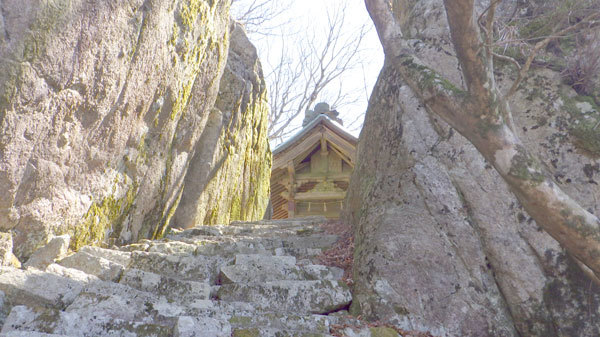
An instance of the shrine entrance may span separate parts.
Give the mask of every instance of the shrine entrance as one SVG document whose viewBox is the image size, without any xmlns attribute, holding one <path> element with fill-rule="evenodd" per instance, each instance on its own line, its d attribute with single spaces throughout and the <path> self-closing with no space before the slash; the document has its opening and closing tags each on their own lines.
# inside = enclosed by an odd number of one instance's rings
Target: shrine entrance
<svg viewBox="0 0 600 337">
<path fill-rule="evenodd" d="M 273 165 L 271 177 L 271 202 L 273 209 L 272 219 L 278 219 L 300 217 L 312 215 L 323 215 L 329 218 L 339 218 L 343 205 L 350 178 L 354 165 L 357 139 L 344 129 L 336 111 L 331 111 L 326 103 L 318 103 L 314 111 L 307 112 L 303 125 L 303 129 L 287 141 L 281 144 L 273 150 Z"/>
</svg>

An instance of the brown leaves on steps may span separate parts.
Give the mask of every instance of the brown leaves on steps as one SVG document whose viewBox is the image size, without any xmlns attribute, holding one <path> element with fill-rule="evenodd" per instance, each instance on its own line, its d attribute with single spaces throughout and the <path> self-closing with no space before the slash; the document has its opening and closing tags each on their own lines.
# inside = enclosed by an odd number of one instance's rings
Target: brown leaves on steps
<svg viewBox="0 0 600 337">
<path fill-rule="evenodd" d="M 321 226 L 327 234 L 337 235 L 339 238 L 333 247 L 324 251 L 317 257 L 318 261 L 324 265 L 329 266 L 337 267 L 344 270 L 343 281 L 350 286 L 353 284 L 352 275 L 354 244 L 353 232 L 351 226 L 345 224 L 337 220 L 330 220 L 321 225 Z"/>
</svg>

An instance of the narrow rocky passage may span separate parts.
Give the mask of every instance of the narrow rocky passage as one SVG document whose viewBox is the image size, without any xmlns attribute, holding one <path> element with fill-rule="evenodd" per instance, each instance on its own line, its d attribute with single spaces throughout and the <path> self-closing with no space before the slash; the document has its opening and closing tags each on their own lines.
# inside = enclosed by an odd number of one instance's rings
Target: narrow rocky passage
<svg viewBox="0 0 600 337">
<path fill-rule="evenodd" d="M 202 226 L 183 231 L 173 231 L 163 240 L 142 242 L 112 249 L 87 246 L 55 263 L 48 259 L 25 269 L 4 267 L 0 272 L 0 289 L 4 294 L 2 336 L 324 336 L 355 334 L 350 330 L 340 333 L 340 326 L 357 325 L 356 321 L 348 317 L 346 311 L 352 299 L 349 287 L 342 281 L 343 269 L 317 264 L 316 257 L 338 240 L 336 235 L 326 233 L 321 225 L 325 218 L 308 218 L 297 220 L 235 222 L 228 226 Z M 363 328 L 355 336 L 372 336 L 369 328 Z"/>
</svg>

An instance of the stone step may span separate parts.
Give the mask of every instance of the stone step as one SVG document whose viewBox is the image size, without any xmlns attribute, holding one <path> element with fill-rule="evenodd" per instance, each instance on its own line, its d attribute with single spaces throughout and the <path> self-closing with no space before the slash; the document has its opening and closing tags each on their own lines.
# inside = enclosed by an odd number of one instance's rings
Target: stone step
<svg viewBox="0 0 600 337">
<path fill-rule="evenodd" d="M 182 316 L 178 318 L 174 331 L 174 336 L 179 337 L 199 337 L 203 336 L 226 337 L 232 336 L 232 329 L 230 324 L 226 321 L 215 319 L 216 318 L 198 316 L 194 317 L 188 316 Z"/>
<path fill-rule="evenodd" d="M 80 248 L 79 252 L 84 252 L 88 254 L 108 260 L 126 267 L 128 266 L 131 260 L 131 255 L 129 252 L 125 252 L 115 249 L 107 249 L 98 247 L 90 246 L 85 246 Z"/>
<path fill-rule="evenodd" d="M 322 249 L 331 247 L 338 239 L 338 236 L 329 234 L 310 234 L 312 235 L 300 236 L 295 236 L 284 238 L 267 238 L 259 239 L 265 248 L 274 250 L 278 248 L 291 249 Z"/>
<path fill-rule="evenodd" d="M 330 336 L 330 327 L 345 321 L 337 316 L 351 303 L 351 294 L 346 284 L 340 281 L 344 270 L 315 264 L 312 258 L 333 245 L 339 237 L 324 232 L 320 225 L 325 218 L 311 218 L 280 221 L 235 222 L 228 226 L 200 226 L 184 231 L 173 230 L 165 239 L 154 241 L 146 240 L 116 249 L 107 249 L 87 246 L 47 267 L 45 271 L 0 268 L 0 290 L 5 293 L 6 302 L 15 305 L 7 316 L 0 336 L 220 336 Z M 360 337 L 366 332 L 357 332 Z"/>
<path fill-rule="evenodd" d="M 331 321 L 329 317 L 324 315 L 300 315 L 277 313 L 261 313 L 263 314 L 243 315 L 237 315 L 233 316 L 228 320 L 233 329 L 262 328 L 277 329 L 287 331 L 298 331 L 318 333 L 329 333 L 330 329 Z"/>
<path fill-rule="evenodd" d="M 182 280 L 137 269 L 126 269 L 118 282 L 138 290 L 165 297 L 172 302 L 177 301 L 185 303 L 198 300 L 206 300 L 210 298 L 211 286 L 205 282 L 201 282 Z"/>
<path fill-rule="evenodd" d="M 274 225 L 282 227 L 289 226 L 298 226 L 300 227 L 314 225 L 319 225 L 327 222 L 327 218 L 322 216 L 310 216 L 306 217 L 289 219 L 267 220 L 249 221 L 232 221 L 229 226 L 240 226 L 244 227 L 251 226 L 263 226 Z"/>
<path fill-rule="evenodd" d="M 300 331 L 287 331 L 278 329 L 268 328 L 241 328 L 239 329 L 234 329 L 234 330 L 231 336 L 234 337 L 334 337 L 329 334 L 319 333 Z"/>
<path fill-rule="evenodd" d="M 221 267 L 220 273 L 218 279 L 220 284 L 239 283 L 247 283 L 266 282 L 282 280 L 340 280 L 343 274 L 343 270 L 319 265 L 314 265 L 296 266 L 296 259 L 292 256 L 269 256 L 254 254 L 238 254 L 235 258 L 234 264 Z"/>
<path fill-rule="evenodd" d="M 274 254 L 280 252 L 278 255 L 290 255 L 299 254 L 300 256 L 315 255 L 319 254 L 322 249 L 330 248 L 338 239 L 338 235 L 326 234 L 311 234 L 302 236 L 294 235 L 286 237 L 275 236 L 271 237 L 256 237 L 249 235 L 242 235 L 235 237 L 224 236 L 222 237 L 207 237 L 181 238 L 182 242 L 194 246 L 195 252 L 190 248 L 189 254 L 204 255 L 213 255 L 228 256 L 240 253 L 255 254 Z M 174 243 L 170 242 L 166 245 L 159 243 L 145 243 L 126 246 L 121 249 L 131 251 L 157 251 L 163 253 L 169 251 L 165 249 L 161 250 L 150 248 L 153 246 L 167 246 Z"/>
<path fill-rule="evenodd" d="M 107 281 L 115 281 L 119 279 L 124 269 L 123 265 L 109 260 L 102 257 L 90 254 L 87 252 L 82 250 L 64 258 L 58 262 L 61 266 L 74 269 L 81 270 L 87 274 L 96 276 L 101 279 Z"/>
<path fill-rule="evenodd" d="M 14 305 L 26 305 L 45 306 L 59 308 L 63 308 L 70 305 L 88 283 L 99 279 L 74 270 L 66 271 L 64 267 L 50 264 L 49 269 L 54 272 L 41 271 L 37 269 L 31 269 L 25 270 L 8 267 L 0 267 L 0 291 L 4 292 L 8 302 Z"/>
<path fill-rule="evenodd" d="M 262 314 L 258 311 L 252 315 L 236 315 L 218 319 L 205 316 L 182 316 L 172 319 L 166 319 L 160 324 L 142 321 L 129 321 L 108 316 L 103 311 L 98 311 L 91 315 L 46 308 L 31 308 L 24 306 L 15 306 L 9 316 L 0 336 L 99 336 L 174 336 L 178 337 L 199 336 L 274 336 L 329 336 L 331 324 L 330 317 L 318 315 L 300 316 L 287 316 L 275 313 Z"/>
<path fill-rule="evenodd" d="M 165 319 L 171 319 L 178 316 L 187 314 L 190 310 L 184 302 L 171 302 L 168 298 L 147 292 L 141 291 L 122 284 L 109 282 L 99 281 L 85 286 L 76 298 L 64 311 L 68 313 L 76 313 L 85 317 L 99 316 L 106 317 L 128 321 L 159 322 Z"/>
<path fill-rule="evenodd" d="M 207 238 L 186 239 L 184 238 L 180 241 L 160 242 L 147 242 L 140 244 L 134 244 L 121 247 L 120 249 L 129 252 L 143 251 L 144 252 L 157 252 L 167 254 L 172 251 L 169 245 L 178 245 L 181 243 L 195 248 L 186 255 L 202 255 L 211 256 L 232 257 L 236 254 L 240 253 L 253 254 L 262 254 L 273 255 L 268 251 L 259 243 L 252 239 L 243 239 L 227 237 L 209 237 Z M 181 256 L 186 254 L 177 254 Z"/>
<path fill-rule="evenodd" d="M 258 312 L 253 315 L 235 315 L 225 321 L 207 317 L 193 317 L 189 316 L 179 317 L 175 331 L 175 336 L 221 336 L 225 337 L 236 336 L 246 337 L 249 336 L 255 336 L 259 337 L 266 336 L 278 337 L 283 336 L 329 336 L 330 324 L 327 316 L 318 315 L 300 316 L 289 316 L 273 313 L 262 314 Z"/>
<path fill-rule="evenodd" d="M 184 238 L 230 236 L 247 236 L 262 237 L 287 236 L 304 235 L 312 233 L 322 233 L 324 229 L 319 225 L 326 222 L 326 218 L 317 217 L 313 219 L 266 220 L 253 222 L 235 221 L 228 225 L 204 226 L 197 226 L 183 231 L 177 230 L 173 230 L 166 237 L 172 240 L 180 240 Z"/>
<path fill-rule="evenodd" d="M 74 337 L 76 336 L 72 336 L 60 334 L 50 334 L 38 332 L 28 331 L 11 331 L 4 333 L 0 333 L 0 337 Z"/>
<path fill-rule="evenodd" d="M 36 336 L 35 332 L 50 334 L 50 336 L 76 336 L 81 337 L 112 336 L 152 336 L 159 337 L 172 335 L 175 320 L 161 324 L 144 321 L 129 321 L 116 317 L 105 315 L 105 312 L 97 311 L 93 314 L 87 312 L 83 315 L 78 312 L 71 312 L 48 308 L 20 306 L 14 306 L 11 311 L 2 329 L 2 334 L 18 336 Z"/>
<path fill-rule="evenodd" d="M 132 253 L 130 268 L 136 269 L 183 280 L 187 280 L 199 282 L 206 282 L 215 284 L 219 270 L 221 266 L 229 264 L 233 261 L 233 257 L 226 257 L 215 255 L 211 256 L 201 255 L 170 255 L 162 253 L 152 252 L 142 252 L 136 251 Z"/>
<path fill-rule="evenodd" d="M 175 336 L 221 336 L 225 337 L 236 336 L 258 336 L 256 337 L 269 336 L 277 337 L 284 336 L 329 336 L 329 323 L 326 316 L 285 316 L 272 313 L 262 315 L 258 312 L 253 315 L 245 316 L 232 316 L 229 320 L 223 321 L 208 317 L 195 317 L 187 316 L 179 317 L 175 330 Z"/>
<path fill-rule="evenodd" d="M 221 286 L 217 292 L 217 299 L 224 301 L 239 301 L 252 303 L 259 309 L 266 310 L 288 312 L 294 312 L 302 314 L 310 313 L 317 314 L 324 314 L 341 309 L 349 305 L 352 299 L 348 286 L 343 281 L 339 281 L 317 280 L 319 281 L 278 281 L 259 283 L 249 283 L 245 284 L 239 283 L 228 284 Z"/>
</svg>

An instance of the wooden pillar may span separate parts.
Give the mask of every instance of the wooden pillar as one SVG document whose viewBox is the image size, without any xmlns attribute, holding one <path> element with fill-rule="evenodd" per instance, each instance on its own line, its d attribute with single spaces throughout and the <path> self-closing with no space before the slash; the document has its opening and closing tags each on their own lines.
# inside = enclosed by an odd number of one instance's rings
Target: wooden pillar
<svg viewBox="0 0 600 337">
<path fill-rule="evenodd" d="M 289 182 L 288 189 L 288 197 L 289 195 L 288 204 L 288 218 L 294 218 L 295 216 L 296 211 L 295 198 L 295 185 L 296 187 L 295 178 L 295 171 L 293 163 L 293 161 L 289 161 L 287 166 Z"/>
<path fill-rule="evenodd" d="M 325 133 L 321 133 L 321 137 L 320 141 L 321 147 L 321 155 L 326 156 L 328 155 L 327 145 L 327 141 Z"/>
</svg>

